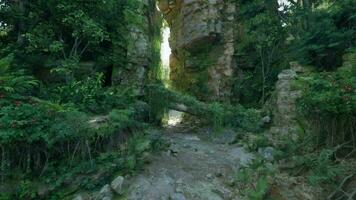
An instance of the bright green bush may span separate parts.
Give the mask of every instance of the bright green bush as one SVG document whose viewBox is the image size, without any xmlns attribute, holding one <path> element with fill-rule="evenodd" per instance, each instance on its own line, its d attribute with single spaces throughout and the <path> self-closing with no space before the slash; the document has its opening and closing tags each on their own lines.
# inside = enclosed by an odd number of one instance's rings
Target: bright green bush
<svg viewBox="0 0 356 200">
<path fill-rule="evenodd" d="M 128 87 L 124 88 L 119 86 L 110 88 L 103 87 L 103 74 L 98 74 L 95 76 L 86 78 L 86 79 L 77 81 L 73 81 L 68 84 L 58 86 L 48 93 L 50 93 L 50 99 L 61 104 L 75 105 L 75 107 L 84 112 L 88 112 L 96 114 L 101 113 L 106 113 L 115 108 L 123 109 L 131 106 L 135 103 L 137 99 L 138 93 L 137 89 Z"/>
</svg>

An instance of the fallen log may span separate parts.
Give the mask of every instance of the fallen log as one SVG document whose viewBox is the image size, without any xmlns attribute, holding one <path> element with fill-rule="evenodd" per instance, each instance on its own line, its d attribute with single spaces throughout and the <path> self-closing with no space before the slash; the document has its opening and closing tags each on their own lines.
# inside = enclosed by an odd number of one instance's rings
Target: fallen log
<svg viewBox="0 0 356 200">
<path fill-rule="evenodd" d="M 175 91 L 170 90 L 159 85 L 149 85 L 147 93 L 148 101 L 149 105 L 157 104 L 156 107 L 159 106 L 165 110 L 174 110 L 186 113 L 190 115 L 196 116 L 210 123 L 212 123 L 216 126 L 229 126 L 238 127 L 252 131 L 259 129 L 261 125 L 260 122 L 261 121 L 260 112 L 254 109 L 247 109 L 240 105 L 235 106 L 218 103 L 217 102 L 211 103 L 203 102 L 198 100 L 191 96 L 185 95 Z"/>
</svg>

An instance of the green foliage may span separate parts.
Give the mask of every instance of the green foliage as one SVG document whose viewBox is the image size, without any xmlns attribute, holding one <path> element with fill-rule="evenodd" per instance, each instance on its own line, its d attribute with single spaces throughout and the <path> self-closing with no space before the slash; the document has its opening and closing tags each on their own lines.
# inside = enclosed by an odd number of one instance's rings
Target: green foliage
<svg viewBox="0 0 356 200">
<path fill-rule="evenodd" d="M 313 155 L 313 154 L 305 156 L 305 165 L 311 169 L 310 174 L 308 177 L 310 183 L 314 185 L 319 184 L 332 183 L 336 184 L 335 181 L 338 176 L 342 175 L 343 169 L 339 167 L 341 166 L 336 165 L 332 159 L 333 159 L 334 153 L 332 150 L 323 149 L 319 154 L 320 155 Z"/>
<path fill-rule="evenodd" d="M 112 110 L 109 114 L 109 118 L 110 118 L 112 122 L 110 126 L 111 127 L 118 130 L 123 130 L 130 127 L 135 127 L 136 122 L 137 123 L 134 119 L 133 121 L 134 112 L 135 112 L 131 107 L 131 109 L 129 108 L 127 109 L 120 110 L 116 109 Z"/>
<path fill-rule="evenodd" d="M 321 0 L 308 5 L 306 4 L 303 5 L 295 4 L 290 8 L 286 10 L 287 16 L 285 23 L 286 23 L 290 33 L 293 36 L 291 42 L 291 54 L 293 59 L 297 59 L 302 63 L 307 64 L 311 64 L 321 70 L 330 70 L 342 66 L 342 57 L 346 50 L 355 46 L 356 24 L 355 10 L 356 5 L 354 0 L 334 1 Z"/>
<path fill-rule="evenodd" d="M 17 194 L 18 198 L 23 199 L 35 199 L 36 195 L 37 195 L 36 192 L 37 192 L 33 186 L 33 183 L 31 181 L 25 180 L 23 181 L 21 181 L 19 185 Z"/>
<path fill-rule="evenodd" d="M 314 186 L 319 185 L 323 186 L 328 185 L 333 187 L 337 186 L 338 182 L 340 181 L 339 178 L 345 176 L 349 170 L 353 171 L 353 165 L 347 166 L 340 163 L 341 158 L 339 153 L 343 146 L 339 146 L 332 148 L 321 148 L 317 146 L 313 143 L 313 136 L 309 135 L 307 137 L 301 138 L 297 141 L 290 141 L 286 139 L 284 140 L 285 144 L 280 147 L 276 154 L 277 161 L 282 161 L 286 163 L 293 163 L 293 167 L 288 171 L 290 175 L 294 176 L 298 176 L 302 175 L 306 177 L 309 183 Z"/>
<path fill-rule="evenodd" d="M 241 142 L 244 147 L 249 150 L 255 152 L 257 152 L 259 148 L 261 148 L 271 146 L 269 139 L 267 135 L 263 133 L 259 133 L 255 134 L 250 133 L 250 134 L 243 135 L 242 139 L 241 137 Z"/>
<path fill-rule="evenodd" d="M 98 94 L 102 89 L 103 91 L 102 84 L 102 78 L 103 76 L 104 75 L 100 74 L 95 77 L 88 77 L 87 79 L 80 81 L 73 81 L 68 84 L 64 85 L 62 85 L 56 88 L 53 95 L 51 96 L 56 96 L 56 100 L 61 103 L 69 103 L 69 102 L 80 105 L 87 106 L 88 108 L 96 106 L 96 99 L 97 101 L 99 95 Z"/>
<path fill-rule="evenodd" d="M 132 48 L 133 43 L 131 32 L 133 28 L 142 30 L 150 36 L 160 36 L 159 31 L 155 30 L 151 31 L 144 27 L 146 5 L 137 0 L 122 1 L 108 0 L 93 1 L 63 0 L 58 1 L 54 0 L 45 1 L 41 0 L 23 1 L 15 2 L 7 1 L 3 2 L 0 11 L 2 21 L 0 25 L 1 30 L 7 30 L 6 34 L 1 34 L 0 51 L 0 58 L 9 53 L 13 53 L 15 59 L 12 65 L 19 69 L 26 68 L 30 74 L 43 81 L 51 84 L 60 82 L 69 83 L 80 80 L 88 75 L 92 75 L 96 72 L 105 72 L 107 76 L 111 76 L 110 72 L 110 68 L 119 69 L 127 68 L 128 49 Z M 89 62 L 93 63 L 92 69 L 81 64 Z M 157 56 L 157 49 L 154 49 L 153 55 Z M 49 71 L 57 73 L 51 75 L 47 74 Z M 111 84 L 109 78 L 107 84 Z M 152 2 L 150 2 L 150 9 L 152 6 Z"/>
<path fill-rule="evenodd" d="M 235 47 L 237 64 L 236 77 L 234 81 L 233 93 L 236 101 L 244 105 L 251 106 L 256 106 L 263 105 L 273 88 L 280 70 L 286 67 L 284 47 L 286 48 L 285 42 L 286 36 L 286 31 L 283 27 L 278 12 L 278 6 L 277 1 L 269 0 L 255 0 L 251 1 L 239 0 L 238 3 L 239 10 L 237 16 L 238 23 L 241 23 L 240 30 L 238 33 Z"/>
<path fill-rule="evenodd" d="M 236 175 L 236 183 L 237 183 L 236 187 L 240 190 L 243 197 L 250 200 L 261 200 L 266 199 L 266 197 L 270 187 L 270 178 L 276 171 L 273 165 L 265 163 L 262 159 L 258 159 L 253 160 L 251 164 L 247 167 L 240 169 Z"/>
<path fill-rule="evenodd" d="M 166 143 L 157 135 L 152 135 L 140 132 L 134 134 L 131 138 L 116 149 L 98 154 L 93 160 L 77 161 L 68 165 L 68 162 L 59 162 L 54 165 L 53 163 L 49 163 L 47 171 L 41 177 L 34 179 L 25 179 L 16 184 L 14 194 L 1 194 L 0 199 L 8 200 L 9 199 L 38 199 L 37 192 L 41 184 L 45 184 L 50 190 L 50 194 L 46 198 L 55 200 L 60 199 L 65 199 L 70 198 L 73 193 L 77 191 L 81 191 L 85 190 L 90 191 L 96 190 L 106 183 L 112 181 L 113 176 L 136 173 L 137 171 L 141 170 L 147 159 L 147 155 L 154 151 L 160 150 L 166 147 Z"/>
<path fill-rule="evenodd" d="M 335 73 L 320 73 L 314 74 L 310 77 L 308 77 L 304 80 L 307 85 L 304 92 L 303 98 L 301 98 L 299 102 L 302 110 L 306 112 L 309 116 L 312 115 L 316 116 L 319 115 L 329 116 L 344 115 L 352 115 L 356 108 L 355 99 L 354 87 L 356 86 L 356 80 L 349 69 L 344 73 L 340 71 L 345 69 L 341 69 Z"/>
<path fill-rule="evenodd" d="M 165 89 L 160 82 L 160 67 L 159 63 L 160 35 L 159 25 L 146 26 L 145 9 L 156 9 L 155 1 L 150 1 L 148 5 L 138 0 L 119 1 L 115 0 L 46 0 L 21 1 L 0 1 L 0 131 L 1 181 L 13 180 L 18 182 L 14 195 L 0 194 L 0 199 L 38 199 L 34 178 L 49 185 L 52 199 L 63 199 L 80 189 L 92 190 L 109 181 L 113 174 L 134 173 L 142 167 L 149 152 L 163 148 L 165 144 L 158 138 L 136 133 L 146 127 L 145 122 L 159 123 L 166 112 L 177 107 L 188 113 L 198 117 L 204 122 L 215 127 L 228 126 L 254 132 L 260 131 L 260 112 L 240 106 L 214 102 L 205 103 L 191 97 Z M 272 90 L 278 73 L 290 59 L 296 59 L 322 70 L 339 70 L 332 72 L 312 73 L 298 81 L 303 90 L 303 96 L 298 103 L 299 109 L 315 129 L 311 138 L 317 141 L 307 148 L 299 148 L 304 143 L 290 144 L 286 154 L 307 172 L 311 184 L 333 184 L 342 171 L 335 161 L 336 151 L 317 149 L 321 146 L 333 147 L 344 144 L 348 152 L 353 151 L 356 145 L 354 130 L 355 124 L 355 67 L 356 63 L 355 42 L 355 0 L 336 1 L 318 0 L 303 4 L 295 3 L 283 11 L 278 11 L 277 0 L 238 0 L 240 10 L 236 14 L 239 27 L 235 49 L 237 62 L 232 102 L 250 106 L 257 106 L 264 103 Z M 158 87 L 149 85 L 143 98 L 146 102 L 139 101 L 142 94 L 134 87 L 111 87 L 113 73 L 122 70 L 136 71 L 128 66 L 130 51 L 136 47 L 131 32 L 137 29 L 148 35 L 151 42 L 152 64 L 149 69 L 148 82 L 159 82 Z M 208 80 L 207 67 L 216 61 L 216 52 L 208 43 L 189 52 L 192 63 L 177 74 L 184 82 L 176 88 L 195 95 L 199 99 L 205 99 L 211 94 L 205 84 Z M 242 192 L 247 199 L 263 199 L 268 191 L 270 177 L 274 172 L 273 166 L 258 158 L 249 168 L 242 169 L 237 176 Z M 266 136 L 261 134 L 246 137 L 248 149 L 253 150 L 269 145 Z M 342 57 L 348 51 L 342 68 Z M 151 17 L 149 23 L 158 20 Z"/>
<path fill-rule="evenodd" d="M 355 138 L 355 134 L 353 128 L 355 125 L 356 97 L 355 91 L 356 83 L 354 67 L 356 63 L 352 60 L 355 54 L 353 51 L 345 61 L 345 66 L 340 68 L 335 72 L 331 72 L 313 73 L 302 78 L 298 82 L 299 86 L 303 89 L 303 95 L 298 101 L 298 107 L 300 112 L 308 119 L 310 119 L 311 124 L 317 137 L 316 138 L 318 144 L 321 145 L 336 146 L 347 142 L 350 147 L 355 147 L 356 143 Z"/>
<path fill-rule="evenodd" d="M 0 89 L 0 100 L 6 96 L 7 95 L 11 95 L 24 93 L 27 91 L 29 91 L 34 87 L 38 85 L 38 81 L 37 81 L 31 76 L 26 75 L 21 71 L 16 72 L 11 72 L 10 70 L 10 66 L 13 61 L 13 54 L 11 54 L 6 57 L 1 59 L 0 60 L 0 84 L 1 82 Z"/>
<path fill-rule="evenodd" d="M 152 63 L 157 64 L 160 30 L 156 30 L 159 25 L 147 28 L 146 15 L 147 5 L 138 0 L 120 1 L 113 0 L 87 1 L 70 0 L 26 1 L 1 1 L 0 6 L 0 151 L 1 158 L 0 169 L 1 183 L 16 182 L 15 195 L 1 194 L 0 199 L 38 199 L 36 180 L 49 186 L 54 199 L 61 199 L 69 193 L 63 191 L 57 192 L 60 187 L 66 188 L 69 179 L 76 187 L 92 189 L 107 181 L 113 173 L 131 173 L 142 167 L 144 153 L 161 148 L 163 144 L 157 139 L 152 139 L 143 134 L 136 135 L 125 144 L 133 132 L 139 131 L 145 128 L 147 104 L 139 100 L 139 92 L 137 87 L 111 87 L 113 74 L 116 69 L 135 70 L 128 67 L 128 49 L 134 49 L 131 30 L 141 29 L 153 41 Z M 99 181 L 94 178 L 102 169 L 106 174 Z M 148 6 L 152 9 L 156 9 L 155 2 L 151 1 Z"/>
</svg>

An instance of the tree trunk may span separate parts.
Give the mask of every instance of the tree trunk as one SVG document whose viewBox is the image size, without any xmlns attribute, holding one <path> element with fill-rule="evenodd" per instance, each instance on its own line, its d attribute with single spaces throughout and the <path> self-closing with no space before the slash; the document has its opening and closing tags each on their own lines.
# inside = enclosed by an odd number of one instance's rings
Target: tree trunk
<svg viewBox="0 0 356 200">
<path fill-rule="evenodd" d="M 26 10 L 27 0 L 19 0 L 15 1 L 15 5 L 16 3 L 20 12 L 20 18 L 17 23 L 18 34 L 17 42 L 21 47 L 24 43 L 23 33 L 25 32 L 25 23 L 24 19 L 26 14 Z"/>
</svg>

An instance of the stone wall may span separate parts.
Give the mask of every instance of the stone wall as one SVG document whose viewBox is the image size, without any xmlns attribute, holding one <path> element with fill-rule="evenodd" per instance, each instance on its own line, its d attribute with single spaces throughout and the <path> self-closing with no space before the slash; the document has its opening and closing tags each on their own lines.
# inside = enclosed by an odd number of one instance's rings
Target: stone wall
<svg viewBox="0 0 356 200">
<path fill-rule="evenodd" d="M 157 65 L 155 58 L 159 57 L 159 48 L 155 49 L 155 44 L 160 38 L 160 28 L 162 24 L 161 16 L 156 7 L 156 0 L 144 0 L 146 1 L 137 0 L 137 9 L 130 10 L 131 13 L 134 13 L 135 19 L 129 19 L 127 30 L 126 41 L 126 53 L 127 59 L 126 67 L 118 67 L 113 69 L 112 81 L 114 85 L 120 85 L 137 86 L 138 88 L 142 88 L 148 75 L 148 72 Z"/>
<path fill-rule="evenodd" d="M 234 16 L 236 12 L 236 3 L 224 0 L 159 0 L 158 6 L 169 26 L 171 30 L 170 44 L 172 51 L 170 62 L 172 86 L 179 90 L 195 96 L 202 100 L 229 100 L 231 92 L 231 80 L 233 73 L 233 69 L 235 64 L 234 57 L 234 32 L 236 24 Z"/>
<path fill-rule="evenodd" d="M 278 76 L 278 80 L 276 84 L 276 88 L 272 97 L 267 103 L 265 107 L 273 116 L 273 123 L 270 132 L 276 142 L 282 138 L 288 138 L 292 140 L 297 140 L 300 135 L 308 127 L 302 127 L 302 123 L 303 119 L 298 115 L 296 103 L 298 98 L 300 98 L 302 94 L 301 90 L 294 86 L 294 83 L 300 74 L 304 72 L 304 69 L 298 64 L 294 62 L 291 62 L 290 69 L 283 70 Z"/>
</svg>

